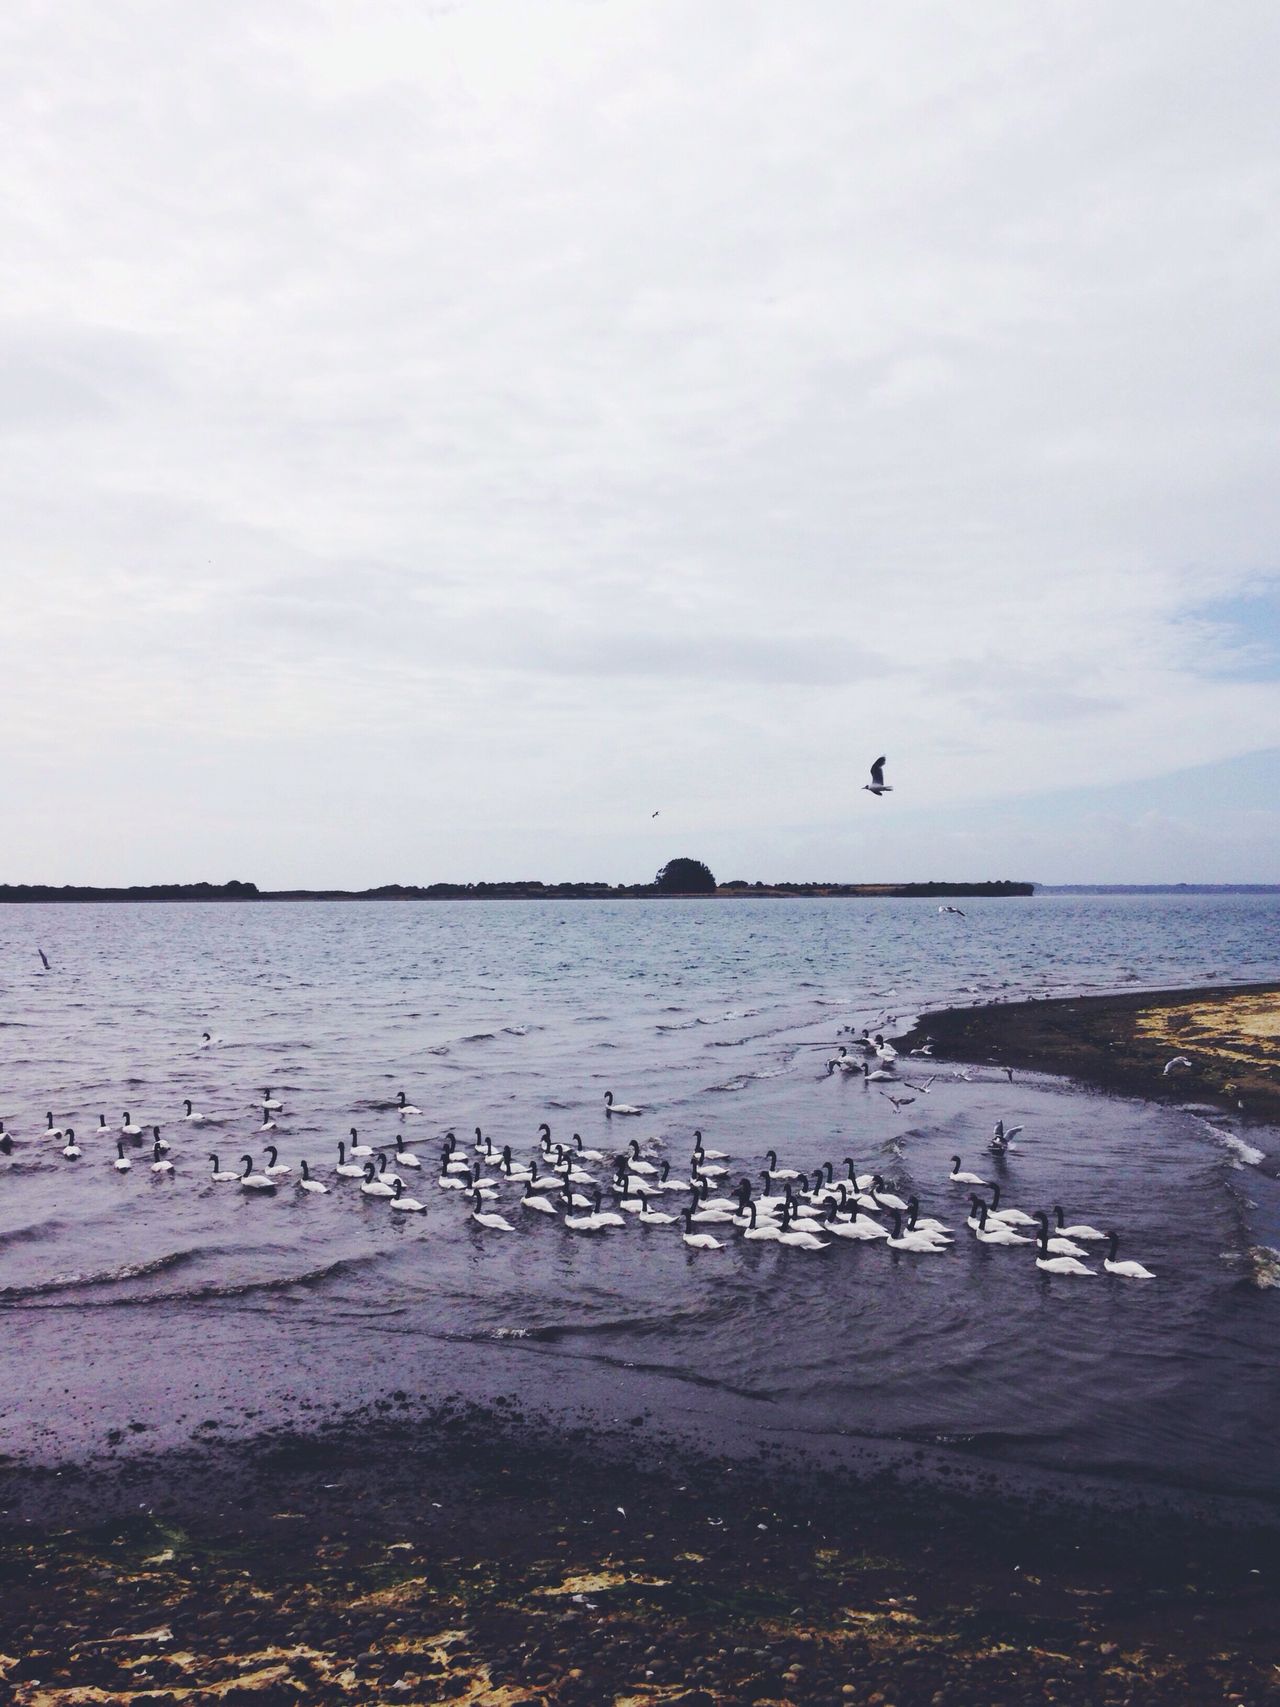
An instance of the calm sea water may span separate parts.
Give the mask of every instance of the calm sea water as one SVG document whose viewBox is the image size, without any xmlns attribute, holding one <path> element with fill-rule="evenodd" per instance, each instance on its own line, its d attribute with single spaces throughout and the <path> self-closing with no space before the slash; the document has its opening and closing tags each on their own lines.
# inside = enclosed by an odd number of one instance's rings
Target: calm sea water
<svg viewBox="0 0 1280 1707">
<path fill-rule="evenodd" d="M 1273 1437 L 1280 1399 L 1280 1137 L 1207 1112 L 1097 1096 L 1049 1079 L 944 1070 L 905 1108 L 824 1068 L 842 1026 L 903 1029 L 921 1007 L 1026 995 L 1280 977 L 1280 897 L 1069 897 L 966 903 L 963 920 L 924 902 L 490 903 L 6 907 L 0 910 L 0 1114 L 20 1143 L 0 1165 L 0 1419 L 9 1449 L 52 1457 L 140 1421 L 153 1439 L 185 1439 L 210 1417 L 255 1425 L 394 1390 L 580 1395 L 610 1412 L 714 1420 L 721 1411 L 778 1439 L 905 1439 L 1022 1464 L 1250 1493 L 1280 1491 Z M 841 1243 L 819 1254 L 735 1242 L 722 1252 L 689 1252 L 674 1229 L 637 1226 L 588 1240 L 506 1203 L 516 1234 L 485 1231 L 434 1180 L 441 1133 L 479 1127 L 526 1156 L 541 1120 L 611 1154 L 633 1137 L 686 1175 L 693 1128 L 732 1157 L 732 1176 L 757 1175 L 769 1147 L 799 1169 L 852 1155 L 956 1227 L 956 1247 L 940 1258 Z M 953 1152 L 979 1173 L 998 1167 L 1006 1202 L 1114 1227 L 1160 1278 L 1150 1285 L 1041 1275 L 1027 1251 L 979 1248 L 964 1230 L 965 1193 L 946 1179 Z M 405 1132 L 426 1165 L 414 1185 L 429 1213 L 399 1218 L 331 1172 L 349 1126 L 376 1145 Z M 207 1153 L 262 1159 L 258 1104 L 267 1085 L 284 1104 L 275 1141 L 293 1169 L 304 1156 L 332 1193 L 309 1198 L 291 1185 L 264 1199 L 211 1183 Z M 139 1148 L 126 1175 L 96 1128 L 128 1112 L 172 1143 L 173 1175 L 153 1176 Z M 84 1158 L 69 1162 L 40 1134 L 47 1110 L 81 1134 Z M 983 1153 L 995 1117 L 1025 1126 L 1018 1148 L 997 1165 Z M 604 1090 L 645 1108 L 639 1119 L 606 1120 Z M 402 1087 L 424 1114 L 402 1123 L 387 1106 Z M 197 1130 L 180 1121 L 185 1096 L 214 1119 Z"/>
</svg>

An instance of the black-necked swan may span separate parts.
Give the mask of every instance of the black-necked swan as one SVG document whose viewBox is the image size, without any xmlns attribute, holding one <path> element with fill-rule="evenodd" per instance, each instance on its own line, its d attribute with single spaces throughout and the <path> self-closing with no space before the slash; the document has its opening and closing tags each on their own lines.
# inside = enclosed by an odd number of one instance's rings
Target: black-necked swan
<svg viewBox="0 0 1280 1707">
<path fill-rule="evenodd" d="M 615 1210 L 607 1210 L 602 1207 L 602 1188 L 597 1184 L 592 1192 L 593 1202 L 592 1215 L 596 1226 L 601 1228 L 615 1226 L 622 1226 L 626 1224 L 624 1215 Z"/>
<path fill-rule="evenodd" d="M 209 1118 L 205 1113 L 194 1111 L 192 1100 L 184 1099 L 184 1111 L 183 1120 L 195 1124 L 207 1123 Z"/>
<path fill-rule="evenodd" d="M 346 1150 L 345 1141 L 338 1141 L 339 1161 L 334 1171 L 339 1176 L 349 1178 L 363 1178 L 363 1166 L 357 1162 L 347 1162 L 346 1157 Z"/>
<path fill-rule="evenodd" d="M 273 1098 L 271 1088 L 269 1087 L 263 1091 L 263 1107 L 268 1110 L 273 1111 L 278 1111 L 282 1109 L 283 1105 L 281 1101 Z"/>
<path fill-rule="evenodd" d="M 160 1129 L 158 1125 L 152 1125 L 151 1130 L 154 1144 L 158 1145 L 162 1152 L 168 1152 L 171 1147 L 167 1140 L 162 1138 Z"/>
<path fill-rule="evenodd" d="M 474 1181 L 470 1169 L 460 1170 L 455 1166 L 451 1166 L 442 1156 L 442 1170 L 436 1182 L 439 1189 L 462 1190 L 474 1189 Z"/>
<path fill-rule="evenodd" d="M 302 1190 L 315 1194 L 327 1194 L 329 1189 L 325 1184 L 311 1177 L 307 1161 L 303 1158 L 300 1162 L 301 1177 L 297 1183 Z"/>
<path fill-rule="evenodd" d="M 426 1205 L 412 1196 L 406 1195 L 403 1181 L 397 1180 L 389 1207 L 393 1210 L 405 1213 L 425 1213 Z"/>
<path fill-rule="evenodd" d="M 534 1176 L 532 1169 L 524 1164 L 516 1164 L 513 1159 L 510 1145 L 505 1145 L 497 1164 L 498 1171 L 511 1183 L 522 1183 L 532 1180 Z M 398 1163 L 402 1158 L 398 1155 L 396 1159 Z"/>
<path fill-rule="evenodd" d="M 368 1196 L 385 1197 L 391 1197 L 394 1193 L 394 1187 L 384 1180 L 377 1178 L 377 1170 L 372 1162 L 367 1162 L 364 1167 L 364 1176 L 360 1189 L 361 1193 Z"/>
<path fill-rule="evenodd" d="M 98 1136 L 104 1138 L 109 1136 L 111 1132 L 107 1125 L 104 1114 L 100 1113 L 99 1120 Z"/>
<path fill-rule="evenodd" d="M 1087 1224 L 1064 1225 L 1065 1217 L 1063 1208 L 1056 1204 L 1053 1211 L 1056 1223 L 1055 1231 L 1059 1236 L 1086 1242 L 1103 1240 L 1111 1236 Z"/>
<path fill-rule="evenodd" d="M 712 1160 L 730 1160 L 729 1153 L 723 1152 L 717 1149 L 704 1147 L 702 1129 L 695 1129 L 694 1133 L 695 1149 L 699 1150 Z"/>
<path fill-rule="evenodd" d="M 640 1115 L 644 1110 L 639 1106 L 615 1102 L 612 1091 L 607 1091 L 604 1095 L 605 1105 L 605 1111 L 607 1115 Z"/>
<path fill-rule="evenodd" d="M 1019 1209 L 1000 1209 L 1001 1185 L 997 1182 L 991 1186 L 992 1195 L 989 1207 L 989 1219 L 1006 1222 L 1011 1225 L 1032 1225 L 1037 1218 Z"/>
<path fill-rule="evenodd" d="M 1076 1258 L 1068 1255 L 1054 1256 L 1047 1254 L 1048 1238 L 1047 1222 L 1041 1228 L 1035 1261 L 1038 1268 L 1046 1272 L 1067 1275 L 1093 1276 L 1097 1273 Z"/>
<path fill-rule="evenodd" d="M 872 1184 L 875 1176 L 870 1173 L 859 1175 L 855 1173 L 855 1164 L 851 1158 L 844 1157 L 841 1164 L 846 1168 L 848 1181 L 860 1192 L 867 1191 Z"/>
<path fill-rule="evenodd" d="M 662 1191 L 683 1191 L 689 1189 L 690 1181 L 678 1178 L 672 1178 L 670 1172 L 670 1162 L 664 1159 L 660 1164 L 658 1179 L 655 1183 L 655 1189 Z"/>
<path fill-rule="evenodd" d="M 859 1213 L 856 1202 L 852 1210 L 852 1219 L 848 1221 L 832 1221 L 828 1231 L 839 1231 L 839 1236 L 867 1242 L 889 1239 L 888 1231 L 881 1223 Z M 834 1217 L 838 1214 L 835 1205 L 828 1205 L 827 1213 L 829 1218 Z"/>
<path fill-rule="evenodd" d="M 277 1182 L 264 1174 L 252 1172 L 253 1162 L 251 1156 L 246 1155 L 242 1157 L 243 1172 L 239 1177 L 239 1184 L 243 1190 L 258 1193 L 275 1193 Z"/>
<path fill-rule="evenodd" d="M 598 1163 L 605 1161 L 604 1153 L 598 1150 L 584 1147 L 583 1139 L 579 1133 L 574 1132 L 571 1139 L 576 1147 L 577 1160 Z"/>
<path fill-rule="evenodd" d="M 73 1128 L 67 1127 L 63 1135 L 65 1143 L 61 1153 L 67 1159 L 80 1159 L 82 1152 L 75 1140 L 75 1133 Z"/>
<path fill-rule="evenodd" d="M 207 1158 L 212 1164 L 212 1171 L 211 1178 L 216 1183 L 233 1183 L 242 1179 L 239 1173 L 221 1168 L 219 1157 L 216 1153 L 210 1153 Z"/>
<path fill-rule="evenodd" d="M 904 1231 L 901 1212 L 895 1208 L 892 1212 L 893 1230 L 886 1242 L 892 1248 L 924 1254 L 945 1254 L 948 1247 L 940 1242 L 931 1234 L 919 1231 L 914 1232 Z"/>
<path fill-rule="evenodd" d="M 629 1144 L 630 1158 L 628 1165 L 630 1171 L 642 1175 L 656 1175 L 659 1171 L 658 1166 L 641 1158 L 639 1142 L 633 1139 Z"/>
<path fill-rule="evenodd" d="M 1109 1242 L 1109 1251 L 1103 1262 L 1103 1267 L 1107 1272 L 1124 1278 L 1137 1279 L 1149 1279 L 1156 1278 L 1155 1274 L 1138 1261 L 1128 1259 L 1117 1261 L 1116 1256 L 1119 1240 L 1118 1235 L 1113 1231 L 1107 1235 Z"/>
<path fill-rule="evenodd" d="M 919 1196 L 913 1195 L 908 1199 L 907 1206 L 908 1213 L 907 1228 L 910 1232 L 917 1230 L 933 1233 L 936 1237 L 951 1240 L 951 1229 L 936 1218 L 919 1216 Z"/>
<path fill-rule="evenodd" d="M 873 1176 L 871 1184 L 871 1194 L 877 1209 L 896 1210 L 906 1214 L 909 1209 L 909 1204 L 896 1194 L 884 1192 L 883 1176 L 877 1173 Z"/>
<path fill-rule="evenodd" d="M 726 1176 L 729 1171 L 727 1165 L 708 1160 L 709 1153 L 697 1147 L 692 1154 L 691 1163 L 691 1169 L 700 1173 L 706 1177 L 713 1179 Z"/>
<path fill-rule="evenodd" d="M 849 1056 L 846 1046 L 840 1045 L 836 1056 L 828 1059 L 827 1064 L 828 1074 L 837 1069 L 853 1072 L 860 1071 L 860 1063 Z"/>
<path fill-rule="evenodd" d="M 388 1171 L 388 1159 L 385 1153 L 379 1153 L 376 1158 L 376 1166 L 379 1178 L 392 1187 L 398 1183 L 404 1183 L 394 1171 Z M 488 1191 L 492 1192 L 494 1188 L 490 1187 Z"/>
<path fill-rule="evenodd" d="M 770 1219 L 761 1221 L 758 1215 L 756 1202 L 752 1200 L 743 1205 L 749 1217 L 748 1225 L 742 1230 L 742 1237 L 747 1240 L 763 1242 L 777 1242 L 780 1235 L 780 1228 Z"/>
<path fill-rule="evenodd" d="M 406 1148 L 402 1134 L 397 1134 L 395 1160 L 397 1166 L 404 1166 L 417 1169 L 421 1167 L 420 1159 Z"/>
<path fill-rule="evenodd" d="M 265 1153 L 269 1161 L 262 1171 L 270 1178 L 282 1177 L 292 1172 L 291 1165 L 278 1163 L 278 1149 L 273 1145 L 267 1145 Z"/>
<path fill-rule="evenodd" d="M 709 1233 L 692 1231 L 692 1221 L 697 1218 L 691 1209 L 687 1208 L 683 1211 L 684 1229 L 682 1236 L 684 1244 L 693 1249 L 719 1250 L 724 1248 L 723 1242 Z"/>
<path fill-rule="evenodd" d="M 504 1216 L 495 1211 L 482 1209 L 482 1199 L 479 1190 L 473 1192 L 471 1219 L 483 1227 L 498 1231 L 515 1232 L 515 1228 Z"/>
<path fill-rule="evenodd" d="M 129 1112 L 125 1111 L 122 1116 L 122 1123 L 120 1129 L 120 1134 L 125 1137 L 142 1137 L 144 1128 L 133 1122 Z"/>
<path fill-rule="evenodd" d="M 991 1182 L 971 1172 L 961 1170 L 960 1165 L 961 1158 L 958 1154 L 951 1158 L 952 1168 L 948 1177 L 952 1182 L 987 1187 Z"/>
<path fill-rule="evenodd" d="M 259 1133 L 263 1133 L 277 1130 L 277 1123 L 272 1119 L 268 1109 L 264 1106 L 262 1111 L 263 1117 L 261 1125 L 258 1129 Z"/>
<path fill-rule="evenodd" d="M 422 1109 L 408 1102 L 404 1090 L 397 1092 L 397 1106 L 400 1116 L 417 1116 L 422 1114 Z"/>
<path fill-rule="evenodd" d="M 988 1204 L 974 1198 L 975 1212 L 968 1222 L 979 1241 L 985 1244 L 1008 1246 L 1028 1244 L 1032 1242 L 1027 1236 L 1016 1232 L 1013 1228 L 1001 1222 L 988 1221 Z"/>
<path fill-rule="evenodd" d="M 534 1181 L 530 1180 L 525 1183 L 524 1193 L 519 1201 L 519 1207 L 555 1216 L 558 1212 L 556 1206 L 546 1195 L 536 1190 Z"/>
<path fill-rule="evenodd" d="M 675 1214 L 651 1208 L 645 1200 L 641 1199 L 637 1217 L 638 1222 L 645 1225 L 660 1225 L 673 1223 L 676 1218 Z"/>
<path fill-rule="evenodd" d="M 788 1209 L 784 1208 L 781 1226 L 778 1230 L 778 1242 L 793 1248 L 812 1251 L 829 1249 L 829 1242 L 803 1226 L 794 1223 Z"/>
<path fill-rule="evenodd" d="M 117 1144 L 117 1156 L 113 1165 L 116 1170 L 121 1172 L 130 1170 L 132 1165 L 130 1159 L 125 1155 L 123 1139 L 118 1139 Z"/>
<path fill-rule="evenodd" d="M 766 1157 L 768 1164 L 767 1174 L 772 1179 L 783 1181 L 800 1179 L 800 1172 L 793 1168 L 779 1168 L 776 1151 L 771 1149 L 766 1152 Z"/>
<path fill-rule="evenodd" d="M 1041 1210 L 1035 1217 L 1042 1239 L 1047 1239 L 1047 1250 L 1049 1254 L 1082 1258 L 1086 1256 L 1086 1251 L 1067 1237 L 1048 1235 L 1049 1216 Z"/>
<path fill-rule="evenodd" d="M 152 1173 L 165 1174 L 174 1172 L 173 1163 L 164 1156 L 158 1137 L 153 1145 L 151 1169 Z"/>
<path fill-rule="evenodd" d="M 46 1129 L 43 1136 L 52 1139 L 59 1140 L 65 1137 L 64 1127 L 54 1125 L 52 1113 L 46 1112 Z"/>
<path fill-rule="evenodd" d="M 357 1130 L 354 1126 L 348 1130 L 350 1154 L 354 1157 L 365 1158 L 373 1156 L 375 1152 L 372 1146 L 360 1143 Z"/>
</svg>

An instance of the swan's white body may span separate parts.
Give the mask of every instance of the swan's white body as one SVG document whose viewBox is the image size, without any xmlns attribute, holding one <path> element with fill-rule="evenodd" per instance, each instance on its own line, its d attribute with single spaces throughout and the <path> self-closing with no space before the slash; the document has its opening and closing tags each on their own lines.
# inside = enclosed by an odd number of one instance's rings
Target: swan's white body
<svg viewBox="0 0 1280 1707">
<path fill-rule="evenodd" d="M 643 1109 L 638 1106 L 615 1102 L 611 1092 L 605 1092 L 605 1111 L 607 1115 L 622 1115 L 633 1116 L 643 1114 Z"/>
</svg>

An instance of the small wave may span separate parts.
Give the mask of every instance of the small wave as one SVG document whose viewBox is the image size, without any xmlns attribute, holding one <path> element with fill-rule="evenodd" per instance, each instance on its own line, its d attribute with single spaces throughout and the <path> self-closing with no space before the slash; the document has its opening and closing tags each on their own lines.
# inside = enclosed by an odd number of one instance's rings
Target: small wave
<svg viewBox="0 0 1280 1707">
<path fill-rule="evenodd" d="M 181 1250 L 138 1263 L 123 1265 L 119 1269 L 55 1276 L 45 1281 L 13 1286 L 0 1287 L 0 1299 L 19 1300 L 72 1289 L 115 1284 L 175 1269 L 213 1252 L 211 1248 Z"/>
<path fill-rule="evenodd" d="M 1205 1127 L 1221 1145 L 1232 1153 L 1236 1160 L 1235 1165 L 1257 1167 L 1266 1160 L 1266 1153 L 1224 1128 L 1216 1126 L 1208 1121 L 1203 1121 Z"/>
<path fill-rule="evenodd" d="M 750 1074 L 741 1074 L 720 1084 L 716 1084 L 706 1087 L 706 1093 L 730 1093 L 743 1090 L 751 1083 L 754 1075 Z"/>
<path fill-rule="evenodd" d="M 425 1053 L 435 1056 L 446 1056 L 450 1054 L 450 1049 L 448 1045 L 441 1044 L 436 1046 L 431 1046 L 426 1049 Z"/>
<path fill-rule="evenodd" d="M 467 1042 L 490 1041 L 495 1040 L 496 1034 L 485 1032 L 480 1033 L 470 1034 L 463 1037 L 460 1041 Z"/>
</svg>

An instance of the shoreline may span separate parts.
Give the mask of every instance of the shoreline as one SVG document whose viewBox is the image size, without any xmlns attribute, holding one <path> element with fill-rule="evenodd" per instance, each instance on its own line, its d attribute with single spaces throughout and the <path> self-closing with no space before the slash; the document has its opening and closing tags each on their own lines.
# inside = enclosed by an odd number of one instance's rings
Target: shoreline
<svg viewBox="0 0 1280 1707">
<path fill-rule="evenodd" d="M 1280 1121 L 1280 985 L 1270 982 L 1089 995 L 942 1009 L 921 1013 L 910 1031 L 894 1041 L 904 1053 L 931 1040 L 935 1057 L 1066 1076 L 1107 1092 L 1161 1101 L 1199 1100 L 1272 1123 Z M 1191 1066 L 1164 1070 L 1174 1057 L 1184 1057 Z"/>
<path fill-rule="evenodd" d="M 405 1397 L 310 1427 L 157 1455 L 34 1474 L 11 1462 L 0 1471 L 0 1697 L 20 1707 L 76 1707 L 92 1699 L 156 1704 L 229 1697 L 238 1702 L 463 1701 L 497 1707 L 614 1703 L 852 1702 L 906 1707 L 1032 1701 L 1153 1704 L 1265 1696 L 1279 1675 L 1280 1525 L 1207 1525 L 1204 1512 L 1071 1508 L 1005 1493 L 994 1465 L 976 1470 L 972 1487 L 923 1486 L 891 1470 L 836 1478 L 777 1450 L 745 1459 L 654 1440 L 638 1416 L 606 1429 L 525 1421 L 515 1401 L 490 1407 L 454 1403 L 421 1415 Z"/>
<path fill-rule="evenodd" d="M 1035 885 L 1022 882 L 923 882 L 847 884 L 829 883 L 723 884 L 710 891 L 660 890 L 654 885 L 616 885 L 581 883 L 440 883 L 427 886 L 389 885 L 367 890 L 259 890 L 252 884 L 211 885 L 207 884 L 118 887 L 27 885 L 0 885 L 0 905 L 69 905 L 139 903 L 256 904 L 267 903 L 471 901 L 503 900 L 536 901 L 648 900 L 705 902 L 762 899 L 1001 899 L 1033 897 Z"/>
</svg>

